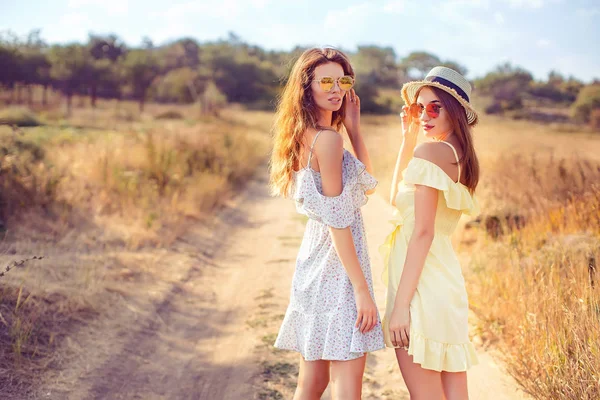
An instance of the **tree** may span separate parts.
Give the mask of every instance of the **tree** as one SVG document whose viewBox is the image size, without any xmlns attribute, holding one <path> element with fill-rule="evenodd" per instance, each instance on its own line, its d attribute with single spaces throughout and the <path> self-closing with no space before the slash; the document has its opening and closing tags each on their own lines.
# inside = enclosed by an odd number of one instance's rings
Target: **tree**
<svg viewBox="0 0 600 400">
<path fill-rule="evenodd" d="M 23 52 L 21 67 L 21 71 L 23 75 L 23 82 L 29 87 L 29 95 L 28 99 L 30 104 L 33 102 L 32 87 L 34 85 L 41 85 L 44 89 L 42 102 L 45 106 L 47 102 L 46 93 L 47 87 L 51 82 L 50 69 L 51 71 L 51 65 L 45 53 L 42 52 L 41 49 L 31 48 L 26 48 Z"/>
<path fill-rule="evenodd" d="M 13 89 L 15 83 L 21 80 L 22 73 L 21 68 L 20 69 L 22 57 L 16 49 L 2 43 L 0 46 L 0 72 L 0 85 Z"/>
<path fill-rule="evenodd" d="M 416 79 L 421 79 L 425 77 L 428 72 L 434 67 L 440 65 L 441 63 L 440 59 L 436 56 L 430 53 L 424 52 L 411 52 L 407 57 L 403 58 L 401 62 L 401 66 L 407 71 L 408 75 L 415 75 Z"/>
<path fill-rule="evenodd" d="M 569 79 L 564 81 L 561 86 L 561 90 L 565 95 L 567 100 L 571 102 L 575 101 L 577 98 L 581 89 L 585 86 L 581 81 L 571 76 Z"/>
<path fill-rule="evenodd" d="M 50 74 L 57 84 L 67 99 L 67 112 L 70 116 L 72 105 L 72 95 L 77 91 L 82 89 L 90 73 L 90 57 L 89 53 L 85 47 L 77 44 L 71 44 L 65 46 L 55 45 L 49 50 L 48 58 L 51 64 Z"/>
<path fill-rule="evenodd" d="M 600 109 L 600 83 L 593 83 L 582 88 L 579 93 L 575 102 L 572 107 L 572 111 L 573 117 L 581 121 L 588 123 L 592 114 L 598 113 Z"/>
<path fill-rule="evenodd" d="M 396 60 L 396 55 L 392 47 L 388 47 L 384 48 L 376 46 L 359 46 L 357 52 L 350 56 L 356 75 L 369 76 L 372 83 L 377 85 L 395 88 L 399 88 L 399 69 Z"/>
<path fill-rule="evenodd" d="M 565 80 L 564 76 L 557 71 L 555 70 L 551 70 L 548 75 L 548 84 L 558 88 L 565 82 Z"/>
<path fill-rule="evenodd" d="M 154 96 L 157 101 L 168 102 L 189 103 L 193 102 L 198 95 L 198 93 L 202 93 L 207 85 L 211 75 L 207 73 L 203 74 L 195 70 L 188 67 L 181 68 L 172 70 L 165 75 L 156 79 L 153 85 L 154 89 Z"/>
<path fill-rule="evenodd" d="M 273 71 L 273 70 L 252 59 L 241 60 L 224 56 L 220 56 L 213 59 L 211 65 L 213 73 L 213 79 L 218 87 L 227 97 L 228 101 L 233 102 L 251 103 L 262 101 L 268 101 L 275 96 L 278 80 Z"/>
<path fill-rule="evenodd" d="M 90 71 L 88 83 L 90 88 L 91 104 L 95 108 L 99 89 L 102 93 L 111 97 L 119 97 L 120 95 L 117 73 L 117 68 L 118 62 L 125 54 L 127 50 L 125 44 L 115 35 L 100 36 L 90 34 L 87 46 L 87 48 L 92 58 L 90 66 Z"/>
<path fill-rule="evenodd" d="M 159 71 L 158 62 L 152 50 L 131 50 L 126 55 L 122 64 L 124 76 L 126 80 L 131 86 L 134 96 L 139 102 L 140 112 L 143 112 L 147 92 L 154 79 L 157 77 Z"/>
<path fill-rule="evenodd" d="M 47 46 L 45 42 L 41 39 L 39 30 L 32 30 L 23 40 L 10 31 L 0 35 L 0 44 L 2 54 L 0 62 L 3 64 L 1 69 L 4 73 L 4 79 L 0 79 L 1 83 L 8 87 L 17 89 L 17 102 L 21 102 L 20 89 L 26 86 L 29 94 L 28 99 L 29 103 L 32 103 L 33 97 L 32 85 L 43 85 L 44 89 L 50 82 L 49 69 L 50 71 L 50 65 L 46 55 Z"/>
<path fill-rule="evenodd" d="M 97 60 L 102 59 L 107 59 L 114 63 L 126 53 L 127 49 L 125 45 L 116 35 L 112 34 L 105 36 L 96 35 L 90 34 L 87 46 L 93 58 Z"/>
<path fill-rule="evenodd" d="M 207 115 L 207 114 L 218 115 L 220 109 L 224 107 L 227 103 L 227 99 L 225 95 L 220 91 L 214 82 L 209 81 L 206 86 L 202 94 L 197 98 L 200 108 L 202 114 Z"/>
<path fill-rule="evenodd" d="M 200 63 L 200 54 L 201 50 L 199 44 L 194 39 L 188 38 L 184 38 L 163 46 L 155 51 L 158 59 L 162 73 L 167 73 L 174 69 L 186 67 L 193 68 L 197 68 Z"/>
<path fill-rule="evenodd" d="M 430 53 L 424 52 L 413 52 L 403 59 L 399 66 L 400 69 L 404 71 L 406 75 L 412 76 L 418 79 L 423 79 L 432 68 L 436 66 L 445 66 L 454 70 L 465 76 L 468 72 L 467 68 L 451 60 L 442 61 L 436 56 Z"/>
<path fill-rule="evenodd" d="M 495 102 L 486 110 L 488 113 L 499 112 L 521 108 L 524 95 L 528 91 L 533 80 L 531 73 L 519 67 L 514 67 L 509 63 L 499 65 L 494 71 L 492 71 L 482 78 L 476 81 L 476 85 L 481 93 L 491 95 Z"/>
</svg>

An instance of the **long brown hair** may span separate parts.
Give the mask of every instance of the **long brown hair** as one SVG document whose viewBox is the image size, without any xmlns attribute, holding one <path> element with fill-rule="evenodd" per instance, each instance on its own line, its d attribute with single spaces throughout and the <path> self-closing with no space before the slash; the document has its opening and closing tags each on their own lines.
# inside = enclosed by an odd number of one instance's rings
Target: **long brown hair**
<svg viewBox="0 0 600 400">
<path fill-rule="evenodd" d="M 459 160 L 463 177 L 461 179 L 472 194 L 475 190 L 479 181 L 479 162 L 475 151 L 471 129 L 469 125 L 464 107 L 451 95 L 439 88 L 431 85 L 431 88 L 440 100 L 443 106 L 448 111 L 453 127 L 453 131 L 458 139 L 463 150 L 463 155 Z"/>
<path fill-rule="evenodd" d="M 341 51 L 331 48 L 313 48 L 305 51 L 295 63 L 278 102 L 273 131 L 274 143 L 270 163 L 270 187 L 273 195 L 288 196 L 290 191 L 294 171 L 299 165 L 304 134 L 308 128 L 318 129 L 319 109 L 312 96 L 311 84 L 314 78 L 314 71 L 317 66 L 331 62 L 339 64 L 344 69 L 344 74 L 354 76 L 354 72 L 346 55 Z M 342 106 L 338 111 L 334 111 L 332 117 L 332 125 L 337 131 L 342 127 L 346 99 L 344 95 Z"/>
</svg>

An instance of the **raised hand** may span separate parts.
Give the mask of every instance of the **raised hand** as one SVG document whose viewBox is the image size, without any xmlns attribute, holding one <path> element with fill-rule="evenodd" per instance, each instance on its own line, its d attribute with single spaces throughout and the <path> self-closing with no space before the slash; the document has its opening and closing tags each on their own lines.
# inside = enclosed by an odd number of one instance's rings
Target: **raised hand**
<svg viewBox="0 0 600 400">
<path fill-rule="evenodd" d="M 359 134 L 360 130 L 360 99 L 358 95 L 356 95 L 355 91 L 353 88 L 345 93 L 346 97 L 345 106 L 345 115 L 343 123 L 349 135 Z"/>
<path fill-rule="evenodd" d="M 418 134 L 420 130 L 420 123 L 419 119 L 411 117 L 409 111 L 409 106 L 403 106 L 402 111 L 400 115 L 402 123 L 402 135 L 405 140 L 409 140 L 415 142 L 417 138 Z"/>
</svg>

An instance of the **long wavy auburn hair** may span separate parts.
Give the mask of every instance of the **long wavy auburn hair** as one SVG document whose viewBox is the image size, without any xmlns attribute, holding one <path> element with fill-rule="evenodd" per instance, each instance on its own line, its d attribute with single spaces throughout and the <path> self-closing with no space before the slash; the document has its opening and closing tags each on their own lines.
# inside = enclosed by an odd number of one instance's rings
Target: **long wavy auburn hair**
<svg viewBox="0 0 600 400">
<path fill-rule="evenodd" d="M 465 111 L 461 104 L 451 95 L 441 89 L 434 86 L 429 86 L 434 92 L 448 112 L 453 127 L 453 131 L 460 143 L 463 150 L 463 155 L 459 161 L 461 168 L 461 179 L 472 194 L 478 185 L 480 172 L 478 159 L 475 150 L 471 128 L 468 123 Z"/>
<path fill-rule="evenodd" d="M 273 130 L 273 146 L 270 163 L 270 187 L 272 195 L 285 196 L 290 195 L 294 171 L 299 169 L 301 153 L 305 133 L 308 128 L 319 129 L 318 121 L 320 111 L 312 96 L 311 84 L 315 77 L 313 72 L 320 65 L 332 62 L 341 65 L 345 75 L 354 76 L 354 72 L 346 55 L 341 51 L 331 48 L 313 48 L 305 51 L 295 63 L 278 102 Z M 344 114 L 346 97 L 344 96 L 341 108 L 332 114 L 332 127 L 337 130 L 341 130 Z"/>
</svg>

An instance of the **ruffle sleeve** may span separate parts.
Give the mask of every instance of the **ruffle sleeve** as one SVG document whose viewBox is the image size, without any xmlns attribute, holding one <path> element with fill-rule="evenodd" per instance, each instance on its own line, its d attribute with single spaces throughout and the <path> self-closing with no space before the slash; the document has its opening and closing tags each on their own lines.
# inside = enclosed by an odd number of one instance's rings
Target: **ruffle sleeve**
<svg viewBox="0 0 600 400">
<path fill-rule="evenodd" d="M 298 172 L 296 179 L 296 185 L 294 189 L 294 198 L 298 212 L 331 227 L 340 229 L 350 226 L 356 218 L 356 211 L 366 203 L 368 199 L 365 192 L 374 189 L 378 181 L 366 171 L 365 165 L 345 150 L 343 160 L 343 190 L 338 196 L 324 196 L 319 190 L 315 181 L 314 172 L 308 168 Z"/>
<path fill-rule="evenodd" d="M 449 208 L 461 211 L 466 214 L 472 216 L 479 214 L 479 203 L 474 195 L 471 195 L 467 187 L 459 183 L 454 182 L 446 173 L 443 169 L 434 163 L 424 159 L 414 157 L 409 163 L 404 173 L 404 183 L 408 185 L 422 185 L 434 188 L 443 192 L 447 206 Z"/>
</svg>

